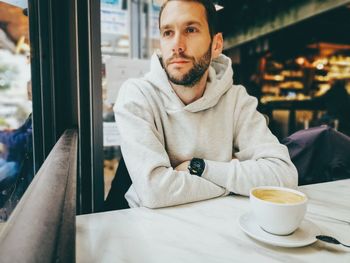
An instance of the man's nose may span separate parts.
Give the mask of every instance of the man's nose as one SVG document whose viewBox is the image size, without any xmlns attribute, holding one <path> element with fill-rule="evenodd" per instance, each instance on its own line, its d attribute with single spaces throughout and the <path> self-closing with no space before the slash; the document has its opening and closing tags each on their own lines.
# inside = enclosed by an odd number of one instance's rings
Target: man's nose
<svg viewBox="0 0 350 263">
<path fill-rule="evenodd" d="M 185 52 L 186 46 L 184 36 L 183 36 L 180 34 L 176 34 L 175 38 L 174 39 L 173 47 L 172 51 L 175 53 L 181 53 Z"/>
</svg>

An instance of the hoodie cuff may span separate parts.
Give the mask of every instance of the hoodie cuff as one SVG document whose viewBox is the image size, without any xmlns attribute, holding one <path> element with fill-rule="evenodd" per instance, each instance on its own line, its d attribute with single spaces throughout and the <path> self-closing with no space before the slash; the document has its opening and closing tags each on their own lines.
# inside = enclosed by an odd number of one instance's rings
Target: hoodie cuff
<svg viewBox="0 0 350 263">
<path fill-rule="evenodd" d="M 206 165 L 202 177 L 216 184 L 225 188 L 228 176 L 229 171 L 232 167 L 232 164 L 229 162 L 222 162 L 207 160 L 205 160 Z"/>
</svg>

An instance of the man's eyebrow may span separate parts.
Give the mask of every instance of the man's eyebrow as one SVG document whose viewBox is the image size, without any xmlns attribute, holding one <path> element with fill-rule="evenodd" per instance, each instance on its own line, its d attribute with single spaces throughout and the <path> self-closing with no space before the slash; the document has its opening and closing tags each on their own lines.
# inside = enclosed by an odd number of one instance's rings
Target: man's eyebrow
<svg viewBox="0 0 350 263">
<path fill-rule="evenodd" d="M 160 31 L 171 28 L 173 27 L 170 25 L 163 25 L 162 27 L 161 25 Z"/>
<path fill-rule="evenodd" d="M 190 21 L 186 23 L 186 26 L 193 25 L 200 26 L 201 28 L 202 25 L 203 24 L 197 21 Z"/>
<path fill-rule="evenodd" d="M 202 23 L 201 23 L 197 21 L 189 21 L 185 23 L 185 26 L 194 26 L 192 25 L 202 27 Z M 161 26 L 160 31 L 165 30 L 171 28 L 173 28 L 173 26 L 169 24 L 164 24 L 166 25 Z"/>
</svg>

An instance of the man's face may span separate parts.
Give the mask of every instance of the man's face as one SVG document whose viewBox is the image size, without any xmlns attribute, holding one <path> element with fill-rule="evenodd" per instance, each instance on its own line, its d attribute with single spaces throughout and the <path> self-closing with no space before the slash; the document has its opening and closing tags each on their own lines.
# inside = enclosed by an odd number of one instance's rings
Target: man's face
<svg viewBox="0 0 350 263">
<path fill-rule="evenodd" d="M 165 7 L 161 16 L 160 23 L 160 44 L 162 56 L 162 63 L 170 81 L 175 84 L 191 87 L 196 84 L 207 70 L 210 64 L 212 55 L 212 43 L 207 22 L 205 8 L 200 4 L 195 2 L 179 1 L 171 1 Z"/>
</svg>

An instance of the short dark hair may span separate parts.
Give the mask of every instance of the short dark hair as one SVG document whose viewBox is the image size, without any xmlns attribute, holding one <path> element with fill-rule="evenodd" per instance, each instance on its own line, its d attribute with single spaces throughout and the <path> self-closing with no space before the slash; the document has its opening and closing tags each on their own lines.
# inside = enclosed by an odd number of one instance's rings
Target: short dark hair
<svg viewBox="0 0 350 263">
<path fill-rule="evenodd" d="M 211 0 L 166 0 L 161 7 L 159 14 L 159 19 L 158 17 L 159 25 L 159 29 L 160 27 L 160 22 L 162 13 L 168 2 L 169 3 L 171 1 L 180 1 L 195 2 L 200 4 L 205 8 L 207 21 L 208 22 L 209 32 L 212 39 L 217 32 L 217 13 L 214 5 Z"/>
</svg>

